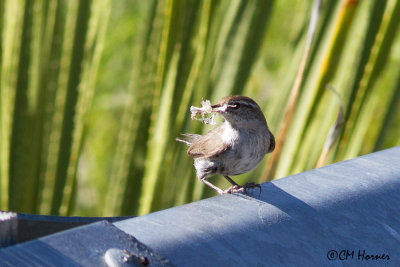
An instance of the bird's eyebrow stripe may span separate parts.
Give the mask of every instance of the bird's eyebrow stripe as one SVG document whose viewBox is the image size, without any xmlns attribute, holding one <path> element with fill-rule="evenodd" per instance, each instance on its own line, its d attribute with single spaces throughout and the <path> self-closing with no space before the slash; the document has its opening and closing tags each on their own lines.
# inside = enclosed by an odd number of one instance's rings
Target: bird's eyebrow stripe
<svg viewBox="0 0 400 267">
<path fill-rule="evenodd" d="M 252 103 L 247 102 L 239 100 L 235 101 L 234 100 L 232 104 L 235 105 L 233 104 L 238 104 L 249 107 L 257 108 L 258 106 Z"/>
</svg>

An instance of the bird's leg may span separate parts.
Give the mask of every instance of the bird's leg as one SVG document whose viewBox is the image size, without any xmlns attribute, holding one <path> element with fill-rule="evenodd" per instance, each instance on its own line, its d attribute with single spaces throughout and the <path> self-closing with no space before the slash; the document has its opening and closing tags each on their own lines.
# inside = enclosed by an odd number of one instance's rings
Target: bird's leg
<svg viewBox="0 0 400 267">
<path fill-rule="evenodd" d="M 224 191 L 226 193 L 233 193 L 242 192 L 247 193 L 247 189 L 255 188 L 256 187 L 260 189 L 260 194 L 262 190 L 260 184 L 257 184 L 253 182 L 249 183 L 244 184 L 246 185 L 241 186 L 239 185 L 228 176 L 226 175 L 223 176 L 232 184 L 232 187 Z"/>
<path fill-rule="evenodd" d="M 218 192 L 218 194 L 222 194 L 226 193 L 226 192 L 214 185 L 208 181 L 204 178 L 200 179 L 203 183 L 212 189 Z"/>
<path fill-rule="evenodd" d="M 239 186 L 236 182 L 232 180 L 229 176 L 225 175 L 224 176 L 232 185 L 233 186 Z"/>
<path fill-rule="evenodd" d="M 229 194 L 242 192 L 247 193 L 247 189 L 258 187 L 260 190 L 260 194 L 261 192 L 261 187 L 260 185 L 253 182 L 249 183 L 244 184 L 246 185 L 241 186 L 239 185 L 228 176 L 224 175 L 224 176 L 232 185 L 229 189 L 225 190 L 223 190 L 214 185 L 205 179 L 206 178 L 200 179 L 205 185 L 218 192 L 218 194 L 223 194 L 227 193 Z"/>
<path fill-rule="evenodd" d="M 228 176 L 227 175 L 223 175 L 232 185 L 233 186 L 223 192 L 228 193 L 233 193 L 244 192 L 245 190 L 245 188 L 239 185 Z"/>
</svg>

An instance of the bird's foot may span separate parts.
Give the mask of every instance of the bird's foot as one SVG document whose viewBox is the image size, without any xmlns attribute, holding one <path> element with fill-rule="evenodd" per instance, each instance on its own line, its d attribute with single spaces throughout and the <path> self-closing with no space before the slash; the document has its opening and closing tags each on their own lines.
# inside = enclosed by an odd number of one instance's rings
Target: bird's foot
<svg viewBox="0 0 400 267">
<path fill-rule="evenodd" d="M 229 188 L 225 190 L 224 189 L 224 193 L 230 194 L 237 193 L 241 193 L 245 192 L 245 190 L 243 186 L 235 185 L 234 185 Z"/>
<path fill-rule="evenodd" d="M 260 184 L 259 184 L 252 182 L 251 183 L 247 183 L 242 186 L 236 185 L 233 186 L 224 191 L 224 193 L 232 194 L 235 193 L 243 193 L 247 194 L 249 189 L 258 188 L 259 188 L 261 194 L 262 189 Z"/>
</svg>

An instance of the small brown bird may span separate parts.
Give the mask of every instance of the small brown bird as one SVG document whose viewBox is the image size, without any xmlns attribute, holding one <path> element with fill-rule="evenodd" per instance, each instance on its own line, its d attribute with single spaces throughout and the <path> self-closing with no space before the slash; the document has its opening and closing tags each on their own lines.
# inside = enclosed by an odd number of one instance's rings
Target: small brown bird
<svg viewBox="0 0 400 267">
<path fill-rule="evenodd" d="M 275 147 L 275 140 L 273 135 L 269 129 L 265 118 L 260 108 L 256 102 L 250 98 L 245 96 L 235 95 L 222 98 L 218 104 L 212 106 L 212 112 L 217 112 L 224 117 L 225 122 L 203 135 L 193 134 L 181 134 L 187 138 L 178 138 L 175 140 L 189 144 L 188 155 L 194 158 L 194 164 L 198 179 L 220 194 L 229 193 L 243 192 L 248 188 L 261 186 L 254 183 L 247 184 L 241 187 L 229 177 L 241 174 L 248 172 L 256 167 L 264 157 L 268 153 L 272 152 Z M 225 191 L 207 181 L 207 178 L 216 174 L 222 174 L 233 186 Z"/>
</svg>

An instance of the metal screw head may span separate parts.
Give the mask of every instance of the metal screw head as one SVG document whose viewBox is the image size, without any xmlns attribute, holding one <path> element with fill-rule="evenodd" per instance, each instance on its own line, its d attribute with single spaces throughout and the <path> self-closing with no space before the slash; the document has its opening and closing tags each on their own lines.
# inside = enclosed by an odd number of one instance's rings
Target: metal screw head
<svg viewBox="0 0 400 267">
<path fill-rule="evenodd" d="M 150 263 L 149 262 L 148 258 L 142 255 L 137 255 L 125 249 L 124 250 L 113 248 L 107 250 L 104 256 L 105 263 L 110 267 L 115 267 L 142 266 L 146 266 Z"/>
</svg>

